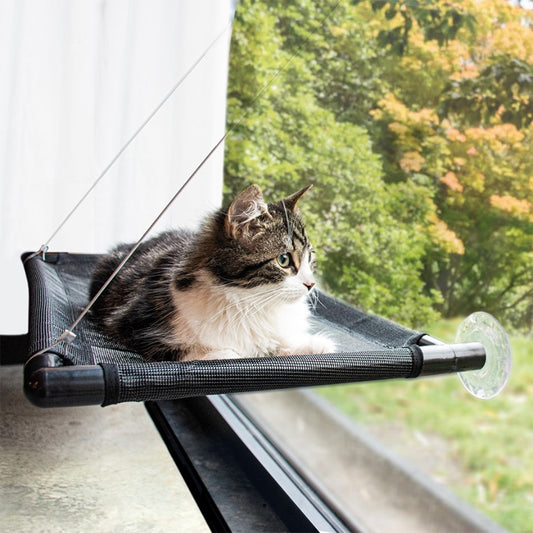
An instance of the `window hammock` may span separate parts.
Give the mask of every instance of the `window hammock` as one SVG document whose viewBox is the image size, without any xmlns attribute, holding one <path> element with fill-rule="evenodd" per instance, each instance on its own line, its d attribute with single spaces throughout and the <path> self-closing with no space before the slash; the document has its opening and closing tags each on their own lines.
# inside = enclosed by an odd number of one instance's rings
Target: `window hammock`
<svg viewBox="0 0 533 533">
<path fill-rule="evenodd" d="M 398 378 L 415 378 L 424 375 L 465 371 L 461 378 L 469 390 L 480 397 L 489 397 L 499 393 L 509 374 L 510 356 L 507 338 L 497 324 L 478 317 L 467 322 L 459 344 L 445 345 L 427 336 L 375 316 L 368 315 L 322 294 L 314 312 L 316 326 L 331 335 L 340 353 L 207 361 L 175 362 L 146 362 L 141 355 L 130 351 L 103 335 L 88 318 L 81 320 L 90 305 L 88 298 L 91 273 L 99 256 L 91 254 L 46 253 L 50 241 L 139 133 L 165 103 L 213 45 L 231 29 L 231 20 L 122 148 L 39 252 L 23 256 L 30 294 L 30 313 L 28 340 L 29 358 L 25 366 L 24 386 L 28 399 L 42 407 L 99 404 L 104 406 L 121 402 L 173 399 L 212 394 L 231 393 Z M 125 258 L 125 262 L 214 151 L 222 145 L 230 131 L 226 131 Z M 71 331 L 75 324 L 76 334 Z"/>
<path fill-rule="evenodd" d="M 129 351 L 101 333 L 89 318 L 77 325 L 76 339 L 69 343 L 56 343 L 87 303 L 91 272 L 99 256 L 94 254 L 46 253 L 45 257 L 27 255 L 23 258 L 30 291 L 30 318 L 27 350 L 32 354 L 25 366 L 25 392 L 32 402 L 42 407 L 96 404 L 104 406 L 121 402 L 173 399 L 213 394 L 245 392 L 396 378 L 414 378 L 423 375 L 471 370 L 483 367 L 486 355 L 484 347 L 478 343 L 451 345 L 422 345 L 431 342 L 431 338 L 376 316 L 368 315 L 322 294 L 314 315 L 316 325 L 330 333 L 342 352 L 333 354 L 292 356 L 206 361 L 174 362 L 146 362 L 141 355 Z"/>
</svg>

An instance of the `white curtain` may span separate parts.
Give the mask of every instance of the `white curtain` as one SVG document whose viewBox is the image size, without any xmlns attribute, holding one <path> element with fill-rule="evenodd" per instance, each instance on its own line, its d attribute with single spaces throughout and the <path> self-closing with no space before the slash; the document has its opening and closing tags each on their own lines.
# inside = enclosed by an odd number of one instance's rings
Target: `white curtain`
<svg viewBox="0 0 533 533">
<path fill-rule="evenodd" d="M 22 333 L 27 327 L 27 288 L 19 257 L 22 251 L 39 249 L 119 150 L 177 82 L 208 48 L 204 58 L 127 150 L 85 202 L 52 241 L 49 249 L 74 252 L 104 251 L 118 241 L 136 241 L 185 180 L 224 134 L 226 87 L 233 0 L 0 0 L 0 251 L 0 333 Z M 223 146 L 210 159 L 154 231 L 173 226 L 195 224 L 204 213 L 220 205 L 222 190 Z"/>
</svg>

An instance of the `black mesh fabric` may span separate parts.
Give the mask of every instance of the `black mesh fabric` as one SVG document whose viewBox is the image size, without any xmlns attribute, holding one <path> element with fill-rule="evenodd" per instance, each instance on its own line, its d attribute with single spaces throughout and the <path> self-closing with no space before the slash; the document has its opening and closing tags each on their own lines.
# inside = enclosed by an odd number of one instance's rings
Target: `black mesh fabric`
<svg viewBox="0 0 533 533">
<path fill-rule="evenodd" d="M 49 253 L 44 261 L 41 257 L 33 257 L 25 262 L 30 294 L 29 355 L 48 347 L 50 352 L 58 354 L 67 365 L 101 365 L 104 370 L 106 393 L 104 405 L 121 402 L 171 399 L 210 394 L 241 392 L 416 376 L 420 354 L 416 344 L 421 334 L 378 317 L 366 314 L 320 293 L 316 302 L 313 320 L 314 329 L 327 332 L 335 341 L 340 353 L 331 354 L 257 358 L 217 361 L 171 362 L 145 362 L 141 355 L 131 352 L 99 332 L 89 318 L 84 318 L 75 329 L 76 339 L 68 345 L 61 343 L 53 346 L 64 331 L 71 326 L 87 303 L 90 275 L 99 256 L 91 254 Z"/>
</svg>

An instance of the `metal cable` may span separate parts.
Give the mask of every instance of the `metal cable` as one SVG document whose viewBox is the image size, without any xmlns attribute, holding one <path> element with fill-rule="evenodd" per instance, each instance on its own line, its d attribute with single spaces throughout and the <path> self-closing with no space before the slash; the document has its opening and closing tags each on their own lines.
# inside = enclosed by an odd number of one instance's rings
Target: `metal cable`
<svg viewBox="0 0 533 533">
<path fill-rule="evenodd" d="M 99 290 L 89 302 L 69 328 L 65 330 L 54 345 L 62 341 L 68 343 L 72 342 L 76 336 L 73 331 L 90 310 L 94 304 L 135 252 L 146 237 L 168 210 L 174 202 L 214 153 L 219 148 L 230 133 L 241 124 L 248 114 L 246 109 L 242 116 L 229 128 L 225 132 L 179 189 L 122 260 Z M 65 219 L 48 240 L 31 258 L 40 253 L 44 255 L 48 248 L 49 243 L 65 224 L 79 206 L 95 187 L 135 138 L 150 121 L 172 95 L 179 86 L 205 56 L 218 40 L 226 31 L 227 31 L 227 27 L 218 35 L 187 72 L 178 82 L 149 116 L 117 154 L 91 187 L 80 200 Z M 281 67 L 277 69 L 271 77 L 253 98 L 251 104 L 257 101 L 274 82 L 281 72 L 285 71 L 295 58 L 298 52 L 294 52 Z M 326 21 L 339 5 L 340 0 L 333 5 L 323 18 L 322 23 Z M 228 27 L 231 27 L 231 19 Z M 306 40 L 310 39 L 310 35 Z"/>
<path fill-rule="evenodd" d="M 131 144 L 172 96 L 186 79 L 201 62 L 223 35 L 225 35 L 232 24 L 232 19 L 224 28 L 206 48 L 183 75 L 175 84 L 150 114 L 146 118 L 111 160 L 89 188 L 82 196 L 47 240 L 35 254 L 45 253 L 48 249 L 50 243 L 70 219 L 81 205 Z"/>
</svg>

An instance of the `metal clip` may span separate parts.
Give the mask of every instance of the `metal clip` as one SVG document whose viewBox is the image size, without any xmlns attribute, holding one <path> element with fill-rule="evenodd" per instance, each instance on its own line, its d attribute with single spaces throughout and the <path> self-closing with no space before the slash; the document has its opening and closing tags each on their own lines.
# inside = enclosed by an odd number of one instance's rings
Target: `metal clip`
<svg viewBox="0 0 533 533">
<path fill-rule="evenodd" d="M 49 248 L 48 245 L 44 244 L 42 244 L 37 253 L 37 255 L 42 255 L 42 257 L 43 261 L 46 261 L 46 254 Z"/>
<path fill-rule="evenodd" d="M 64 341 L 67 345 L 71 344 L 75 339 L 76 338 L 76 334 L 70 330 L 66 329 L 61 335 L 59 339 L 60 341 Z"/>
<path fill-rule="evenodd" d="M 46 262 L 46 254 L 49 248 L 48 245 L 43 244 L 37 251 L 32 253 L 25 258 L 23 262 L 23 264 L 25 264 L 30 260 L 38 256 L 42 256 L 42 260 Z"/>
</svg>

